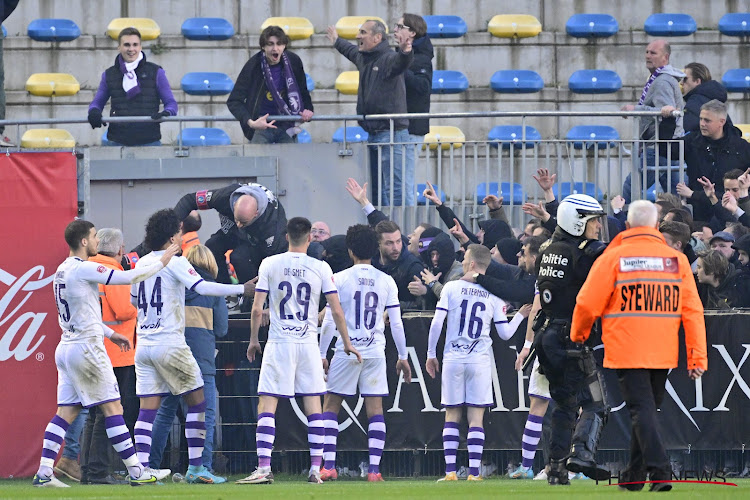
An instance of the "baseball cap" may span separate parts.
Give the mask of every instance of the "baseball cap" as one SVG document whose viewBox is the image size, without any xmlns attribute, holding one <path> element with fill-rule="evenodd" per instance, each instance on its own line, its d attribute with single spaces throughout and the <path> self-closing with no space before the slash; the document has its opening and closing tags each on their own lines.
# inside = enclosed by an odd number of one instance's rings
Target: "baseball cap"
<svg viewBox="0 0 750 500">
<path fill-rule="evenodd" d="M 709 244 L 711 244 L 716 240 L 721 240 L 727 242 L 734 243 L 735 241 L 735 237 L 730 233 L 726 231 L 720 231 L 716 233 L 715 233 L 711 239 L 710 240 Z"/>
</svg>

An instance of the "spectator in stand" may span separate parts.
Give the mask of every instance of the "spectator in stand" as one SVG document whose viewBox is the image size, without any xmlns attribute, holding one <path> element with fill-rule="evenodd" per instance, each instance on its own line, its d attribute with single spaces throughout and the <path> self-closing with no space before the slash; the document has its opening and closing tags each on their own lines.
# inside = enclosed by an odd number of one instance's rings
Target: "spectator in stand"
<svg viewBox="0 0 750 500">
<path fill-rule="evenodd" d="M 122 123 L 109 123 L 108 142 L 114 146 L 152 146 L 161 145 L 160 118 L 176 115 L 178 108 L 164 70 L 160 66 L 147 61 L 142 51 L 140 31 L 133 27 L 122 29 L 118 36 L 118 46 L 119 54 L 115 59 L 114 65 L 104 71 L 96 94 L 88 110 L 88 121 L 92 128 L 102 127 L 102 112 L 111 96 L 110 117 L 139 116 L 150 116 L 154 122 Z M 159 111 L 161 101 L 164 105 L 163 111 Z"/>
<path fill-rule="evenodd" d="M 268 26 L 261 33 L 259 39 L 259 51 L 247 61 L 239 74 L 227 101 L 227 108 L 239 122 L 246 138 L 254 144 L 295 143 L 301 129 L 292 121 L 284 121 L 277 124 L 275 120 L 267 121 L 269 115 L 299 116 L 302 122 L 310 122 L 314 113 L 311 99 L 306 82 L 306 77 L 301 59 L 295 53 L 286 50 L 291 40 L 280 26 Z"/>
<path fill-rule="evenodd" d="M 423 18 L 417 14 L 404 13 L 394 27 L 394 34 L 399 31 L 406 31 L 412 40 L 413 61 L 404 73 L 406 92 L 406 103 L 408 113 L 429 113 L 433 71 L 432 60 L 434 55 L 433 48 L 430 38 L 427 34 L 427 25 Z M 408 134 L 410 144 L 406 147 L 405 156 L 404 189 L 409 193 L 415 193 L 415 161 L 425 136 L 429 131 L 429 118 L 409 119 Z M 414 199 L 413 194 L 407 194 L 407 205 L 414 205 Z"/>
<path fill-rule="evenodd" d="M 321 221 L 317 221 L 312 224 L 311 235 L 312 241 L 321 242 L 331 237 L 330 227 L 325 222 Z"/>
<path fill-rule="evenodd" d="M 3 37 L 0 35 L 0 120 L 5 120 L 6 110 L 6 96 L 4 86 L 4 79 L 3 46 Z M 2 9 L 2 14 L 0 18 L 3 23 L 15 9 L 20 1 L 18 0 L 4 0 L 0 5 Z M 14 145 L 4 133 L 5 126 L 0 126 L 0 147 L 13 147 Z"/>
<path fill-rule="evenodd" d="M 724 173 L 722 180 L 723 192 L 720 199 L 717 195 L 715 184 L 706 177 L 702 177 L 697 180 L 703 187 L 701 195 L 696 196 L 688 187 L 680 186 L 680 190 L 692 199 L 698 199 L 704 206 L 709 208 L 711 214 L 709 224 L 714 232 L 722 230 L 730 223 L 738 221 L 745 225 L 750 225 L 750 214 L 740 207 L 740 198 L 746 198 L 747 188 L 741 193 L 739 178 L 743 175 L 743 170 L 734 169 Z M 747 209 L 748 206 L 743 199 L 742 203 Z M 697 210 L 696 205 L 693 210 Z"/>
<path fill-rule="evenodd" d="M 699 254 L 697 268 L 698 292 L 705 309 L 726 309 L 750 306 L 750 279 L 729 262 L 724 253 L 713 249 Z"/>
<path fill-rule="evenodd" d="M 684 67 L 685 76 L 681 80 L 681 88 L 684 96 L 683 127 L 686 134 L 698 134 L 700 130 L 700 116 L 701 106 L 707 102 L 715 99 L 726 104 L 727 98 L 727 90 L 720 82 L 712 79 L 709 69 L 701 63 L 692 62 Z M 661 111 L 668 114 L 678 109 L 672 106 L 665 106 Z M 728 121 L 731 125 L 731 120 L 727 117 Z"/>
<path fill-rule="evenodd" d="M 507 264 L 515 266 L 518 265 L 518 255 L 521 250 L 522 243 L 519 239 L 513 238 L 501 238 L 491 250 L 491 255 L 493 260 L 501 264 Z M 544 229 L 539 226 L 538 229 Z"/>
<path fill-rule="evenodd" d="M 530 237 L 534 235 L 534 231 L 539 228 L 543 228 L 541 220 L 537 218 L 533 218 L 528 221 L 525 227 L 523 232 L 519 235 L 518 240 L 522 241 L 526 238 Z"/>
<path fill-rule="evenodd" d="M 555 196 L 553 189 L 556 179 L 556 174 L 552 174 L 548 169 L 538 169 L 535 175 L 531 177 L 536 181 L 543 192 L 544 200 L 537 203 L 526 202 L 522 206 L 523 212 L 534 217 L 539 219 L 543 228 L 547 229 L 551 235 L 554 231 L 556 227 L 556 221 L 555 217 L 559 203 Z M 525 231 L 523 235 L 519 238 L 522 240 L 529 235 L 533 235 L 533 230 L 530 234 Z"/>
<path fill-rule="evenodd" d="M 743 273 L 747 274 L 750 273 L 750 234 L 742 236 L 731 246 L 737 251 L 738 257 L 739 267 Z"/>
<path fill-rule="evenodd" d="M 335 235 L 321 242 L 323 249 L 322 260 L 326 261 L 331 268 L 334 274 L 350 267 L 353 265 L 353 261 L 348 252 L 348 248 L 346 245 L 346 235 Z"/>
<path fill-rule="evenodd" d="M 433 237 L 444 232 L 428 223 L 420 223 L 408 236 L 408 248 L 409 252 L 417 256 L 420 256 L 422 252 L 426 251 L 428 245 Z M 423 238 L 427 239 L 423 242 Z"/>
<path fill-rule="evenodd" d="M 406 250 L 399 226 L 393 221 L 385 220 L 378 223 L 374 228 L 378 235 L 379 247 L 379 256 L 373 260 L 373 266 L 392 277 L 397 285 L 402 310 L 417 308 L 417 297 L 410 292 L 409 285 L 414 276 L 420 276 L 424 266 L 420 259 Z"/>
<path fill-rule="evenodd" d="M 361 25 L 357 38 L 357 46 L 339 38 L 336 30 L 332 25 L 327 28 L 327 37 L 336 49 L 356 66 L 359 71 L 359 82 L 356 112 L 361 115 L 366 115 L 407 112 L 405 79 L 404 74 L 413 61 L 412 38 L 409 30 L 401 29 L 393 32 L 399 49 L 395 52 L 390 49 L 386 36 L 386 27 L 379 20 L 369 20 Z M 415 192 L 405 184 L 408 179 L 402 169 L 403 162 L 402 147 L 376 146 L 383 143 L 404 144 L 409 142 L 408 119 L 393 120 L 393 140 L 389 120 L 363 120 L 358 124 L 369 133 L 370 172 L 374 199 L 380 200 L 381 205 L 415 205 Z M 382 176 L 379 177 L 378 158 L 380 153 L 381 159 Z M 394 191 L 392 199 L 390 192 L 391 177 L 393 181 Z"/>
<path fill-rule="evenodd" d="M 493 294 L 508 302 L 519 304 L 532 303 L 534 298 L 534 288 L 536 280 L 536 265 L 541 245 L 548 239 L 536 236 L 527 238 L 518 254 L 518 266 L 504 265 L 500 267 L 504 272 L 497 277 L 485 275 L 476 281 Z"/>
<path fill-rule="evenodd" d="M 226 337 L 228 330 L 228 312 L 226 303 L 223 297 L 201 295 L 191 289 L 185 289 L 185 339 L 200 369 L 204 384 L 203 389 L 206 403 L 205 418 L 205 443 L 202 455 L 202 464 L 208 471 L 213 471 L 212 455 L 213 451 L 218 397 L 215 380 L 216 370 L 215 356 L 216 350 L 216 338 Z M 170 395 L 163 398 L 153 424 L 151 452 L 149 459 L 152 468 L 159 469 L 167 438 L 176 415 L 178 405 L 182 403 L 182 414 L 187 415 L 187 405 L 181 397 L 176 395 Z M 207 282 L 215 282 L 218 271 L 218 265 L 211 251 L 205 245 L 196 245 L 187 252 L 186 257 L 197 273 Z M 214 476 L 214 483 L 225 483 L 225 478 Z"/>
<path fill-rule="evenodd" d="M 732 246 L 735 242 L 735 237 L 730 233 L 726 231 L 716 232 L 710 240 L 709 245 L 711 250 L 717 251 L 726 257 L 731 262 L 736 261 L 735 251 Z"/>
<path fill-rule="evenodd" d="M 697 255 L 692 247 L 689 243 L 691 238 L 691 231 L 688 225 L 682 222 L 664 220 L 659 226 L 659 230 L 665 238 L 667 245 L 685 254 L 691 266 L 692 271 L 695 272 L 697 265 Z"/>
<path fill-rule="evenodd" d="M 110 474 L 111 465 L 109 451 L 110 446 L 105 425 L 105 416 L 98 407 L 90 409 L 82 440 L 81 466 L 83 484 L 127 484 Z M 98 284 L 103 323 L 129 340 L 130 344 L 135 346 L 135 332 L 137 309 L 131 302 L 130 285 L 110 285 Z M 134 359 L 136 350 L 123 351 L 109 339 L 105 339 L 104 344 L 114 370 L 120 392 L 124 421 L 132 437 L 140 406 L 135 387 L 136 379 Z M 115 228 L 104 228 L 97 231 L 98 245 L 98 254 L 88 259 L 110 269 L 123 270 L 121 263 L 124 251 L 124 240 L 122 232 Z"/>
<path fill-rule="evenodd" d="M 681 115 L 676 117 L 667 111 L 661 110 L 669 108 L 682 109 L 684 104 L 678 81 L 686 75 L 669 64 L 671 52 L 670 44 L 664 40 L 655 40 L 647 45 L 645 60 L 650 76 L 643 88 L 638 104 L 622 106 L 621 111 L 662 111 L 659 122 L 658 135 L 659 140 L 680 139 L 683 134 L 683 119 Z M 648 167 L 660 166 L 659 182 L 664 189 L 668 190 L 667 180 L 668 164 L 679 165 L 679 143 L 663 143 L 658 145 L 658 164 L 657 160 L 657 144 L 648 142 L 639 152 L 638 170 L 643 169 L 643 157 Z M 655 139 L 657 132 L 654 117 L 645 115 L 639 119 L 639 131 L 640 139 L 648 141 Z M 631 199 L 631 177 L 629 173 L 623 185 L 623 196 L 627 204 Z M 647 170 L 646 189 L 657 181 L 653 170 Z M 679 174 L 671 172 L 672 192 L 680 181 Z M 636 180 L 637 189 L 641 188 L 640 174 Z"/>
<path fill-rule="evenodd" d="M 443 286 L 448 282 L 461 278 L 463 274 L 462 263 L 457 261 L 452 239 L 445 233 L 441 231 L 431 238 L 421 256 L 425 267 L 420 276 L 414 276 L 412 281 L 409 285 L 409 289 L 412 294 L 419 297 L 423 297 L 422 309 L 429 310 L 434 310 L 442 292 Z"/>
<path fill-rule="evenodd" d="M 704 191 L 706 185 L 705 180 L 715 181 L 723 178 L 726 173 L 739 168 L 743 173 L 750 165 L 750 144 L 742 138 L 741 132 L 727 121 L 726 105 L 718 100 L 712 100 L 702 105 L 700 115 L 700 134 L 691 134 L 685 141 L 685 158 L 687 165 L 688 184 L 681 183 L 677 185 L 677 193 L 686 198 L 693 207 L 693 215 L 696 220 L 710 220 L 713 215 L 712 205 Z M 717 199 L 721 200 L 725 190 L 721 189 L 716 192 Z"/>
</svg>

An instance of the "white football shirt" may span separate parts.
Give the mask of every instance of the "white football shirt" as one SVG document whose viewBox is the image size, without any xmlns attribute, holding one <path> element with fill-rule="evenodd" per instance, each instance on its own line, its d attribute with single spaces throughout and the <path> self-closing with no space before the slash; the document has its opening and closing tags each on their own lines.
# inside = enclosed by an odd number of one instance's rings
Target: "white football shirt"
<svg viewBox="0 0 750 500">
<path fill-rule="evenodd" d="M 352 345 L 358 350 L 363 358 L 384 358 L 386 341 L 384 334 L 385 327 L 384 320 L 384 315 L 387 308 L 400 307 L 397 286 L 392 277 L 378 270 L 371 265 L 359 264 L 335 274 L 333 279 L 338 291 L 340 301 L 346 318 L 347 328 Z M 336 344 L 337 351 L 343 352 L 344 346 L 341 336 L 339 334 Z M 334 323 L 329 307 L 326 311 L 325 323 Z M 336 326 L 326 324 L 323 328 Z"/>
<path fill-rule="evenodd" d="M 171 257 L 169 264 L 153 276 L 131 287 L 131 296 L 136 298 L 136 307 L 138 312 L 136 329 L 139 345 L 166 345 L 184 344 L 185 310 L 185 288 L 193 289 L 203 280 L 184 256 Z M 152 252 L 138 260 L 136 268 L 150 265 L 161 258 L 164 250 Z"/>
<path fill-rule="evenodd" d="M 507 322 L 506 310 L 508 305 L 501 299 L 489 292 L 480 285 L 463 280 L 449 281 L 444 286 L 436 309 L 447 311 L 447 325 L 443 361 L 458 361 L 467 363 L 484 361 L 491 348 L 490 328 L 493 321 L 498 327 Z"/>
<path fill-rule="evenodd" d="M 317 323 L 319 298 L 321 293 L 327 294 L 336 293 L 337 289 L 333 281 L 333 274 L 330 267 L 327 263 L 297 252 L 288 252 L 265 258 L 261 263 L 258 274 L 259 278 L 256 287 L 257 291 L 269 293 L 270 322 L 268 342 L 312 343 L 317 344 Z"/>
</svg>

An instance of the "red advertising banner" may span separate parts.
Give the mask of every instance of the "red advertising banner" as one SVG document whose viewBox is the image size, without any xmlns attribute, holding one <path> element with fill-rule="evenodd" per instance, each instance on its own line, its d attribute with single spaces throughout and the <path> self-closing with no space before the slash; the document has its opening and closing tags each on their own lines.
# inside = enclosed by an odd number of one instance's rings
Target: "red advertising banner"
<svg viewBox="0 0 750 500">
<path fill-rule="evenodd" d="M 0 155 L 0 210 L 2 214 L 0 264 L 0 409 L 0 478 L 32 476 L 37 471 L 45 427 L 56 410 L 56 368 L 54 354 L 61 334 L 51 284 L 56 267 L 68 256 L 68 248 L 64 240 L 64 228 L 77 214 L 76 157 L 70 153 L 13 153 Z"/>
</svg>

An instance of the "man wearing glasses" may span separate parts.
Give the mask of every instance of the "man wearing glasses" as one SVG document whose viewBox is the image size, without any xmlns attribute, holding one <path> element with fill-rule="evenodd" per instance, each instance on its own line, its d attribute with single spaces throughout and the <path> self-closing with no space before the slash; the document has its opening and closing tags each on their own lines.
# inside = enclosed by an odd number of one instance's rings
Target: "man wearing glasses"
<svg viewBox="0 0 750 500">
<path fill-rule="evenodd" d="M 321 221 L 317 221 L 312 224 L 311 235 L 313 241 L 321 242 L 328 239 L 329 239 L 331 235 L 329 226 L 325 222 Z"/>
<path fill-rule="evenodd" d="M 359 71 L 359 82 L 356 112 L 363 115 L 384 114 L 401 114 L 407 112 L 405 79 L 403 75 L 413 60 L 412 38 L 404 28 L 393 32 L 399 47 L 397 51 L 391 50 L 387 41 L 385 24 L 378 20 L 367 20 L 359 29 L 356 46 L 341 39 L 333 25 L 327 28 L 327 37 L 336 49 L 356 66 Z M 369 133 L 370 170 L 373 199 L 380 201 L 381 205 L 409 203 L 409 196 L 414 197 L 413 189 L 409 191 L 403 171 L 403 145 L 409 141 L 408 133 L 409 119 L 403 118 L 393 120 L 393 137 L 391 141 L 390 120 L 359 120 L 359 125 Z M 393 184 L 393 198 L 390 194 L 391 180 Z M 398 145 L 391 150 L 390 143 Z M 379 155 L 381 174 L 378 167 Z M 391 155 L 393 164 L 391 169 Z"/>
</svg>

